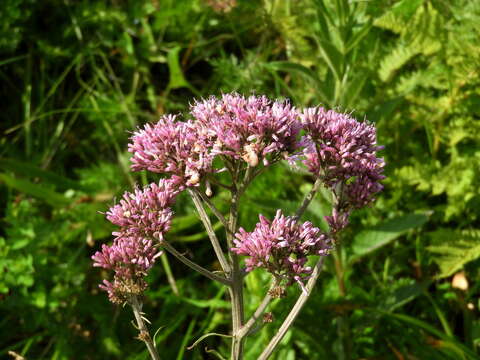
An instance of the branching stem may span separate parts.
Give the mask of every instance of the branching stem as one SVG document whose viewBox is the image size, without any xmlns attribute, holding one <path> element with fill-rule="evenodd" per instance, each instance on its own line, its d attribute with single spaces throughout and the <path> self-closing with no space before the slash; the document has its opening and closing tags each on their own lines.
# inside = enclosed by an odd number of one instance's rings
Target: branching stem
<svg viewBox="0 0 480 360">
<path fill-rule="evenodd" d="M 248 336 L 251 332 L 252 329 L 257 321 L 262 315 L 270 303 L 272 299 L 271 292 L 277 285 L 278 287 L 278 281 L 274 280 L 269 290 L 262 301 L 257 308 L 252 316 L 245 323 L 239 331 L 237 336 L 241 337 Z"/>
<path fill-rule="evenodd" d="M 226 257 L 222 249 L 219 241 L 216 235 L 209 217 L 204 208 L 202 204 L 201 198 L 199 197 L 198 193 L 193 190 L 189 189 L 188 191 L 191 196 L 199 214 L 201 220 L 204 225 L 213 247 L 216 255 L 224 272 L 228 274 L 232 271 L 231 266 Z"/>
<path fill-rule="evenodd" d="M 155 345 L 145 324 L 144 320 L 142 316 L 142 305 L 139 301 L 137 296 L 132 296 L 129 302 L 132 308 L 138 328 L 139 332 L 138 338 L 143 341 L 146 345 L 152 359 L 153 360 L 160 360 L 160 357 L 158 353 Z"/>
<path fill-rule="evenodd" d="M 275 335 L 271 340 L 258 359 L 259 360 L 265 360 L 269 358 L 295 320 L 296 318 L 307 301 L 317 281 L 322 269 L 325 258 L 325 256 L 321 256 L 316 264 L 314 269 L 305 287 L 307 292 L 302 292 L 296 302 L 292 309 Z"/>
<path fill-rule="evenodd" d="M 222 276 L 220 276 L 206 269 L 194 262 L 190 260 L 180 253 L 170 244 L 166 241 L 162 241 L 161 246 L 183 263 L 188 266 L 194 270 L 211 279 L 212 280 L 217 281 L 225 285 L 230 286 L 232 281 Z"/>
<path fill-rule="evenodd" d="M 202 192 L 196 189 L 192 190 L 206 203 L 209 208 L 212 212 L 223 225 L 228 231 L 228 223 L 224 216 L 221 213 L 206 195 Z"/>
<path fill-rule="evenodd" d="M 314 183 L 310 191 L 305 197 L 300 207 L 297 211 L 295 215 L 296 219 L 300 219 L 308 207 L 315 196 L 322 183 L 322 181 L 320 177 L 318 177 Z"/>
</svg>

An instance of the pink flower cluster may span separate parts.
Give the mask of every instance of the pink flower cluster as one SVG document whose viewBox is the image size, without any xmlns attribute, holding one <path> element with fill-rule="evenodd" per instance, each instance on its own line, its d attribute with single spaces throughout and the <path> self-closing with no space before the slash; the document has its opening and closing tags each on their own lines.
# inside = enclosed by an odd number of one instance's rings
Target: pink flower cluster
<svg viewBox="0 0 480 360">
<path fill-rule="evenodd" d="M 158 184 L 153 183 L 145 187 L 143 190 L 135 189 L 134 193 L 125 192 L 119 203 L 111 208 L 106 214 L 107 219 L 114 224 L 120 226 L 120 231 L 113 234 L 117 236 L 134 236 L 152 238 L 163 240 L 163 234 L 169 230 L 171 220 L 173 213 L 170 207 L 173 203 L 179 191 L 177 185 L 171 180 L 161 179 Z"/>
<path fill-rule="evenodd" d="M 268 155 L 274 158 L 283 153 L 290 155 L 297 148 L 297 138 L 300 128 L 297 111 L 287 102 L 273 102 L 264 96 L 254 96 L 246 97 L 236 94 L 224 94 L 220 99 L 213 97 L 203 101 L 196 102 L 191 109 L 191 113 L 211 142 L 213 155 L 221 154 L 237 159 L 242 159 L 251 166 L 255 166 L 262 160 L 266 166 L 270 161 Z"/>
<path fill-rule="evenodd" d="M 374 200 L 374 196 L 383 188 L 379 181 L 384 179 L 383 172 L 384 162 L 382 158 L 378 158 L 376 152 L 383 148 L 376 144 L 376 131 L 374 126 L 366 122 L 359 122 L 348 115 L 319 107 L 305 109 L 300 116 L 303 127 L 307 135 L 302 139 L 305 146 L 304 150 L 305 164 L 311 173 L 322 178 L 326 186 L 335 191 L 341 189 L 342 193 L 337 195 L 344 198 L 350 207 L 355 208 L 363 207 Z"/>
<path fill-rule="evenodd" d="M 137 188 L 133 193 L 126 192 L 118 204 L 112 207 L 106 214 L 107 219 L 120 227 L 119 231 L 112 233 L 115 237 L 112 246 L 103 245 L 101 251 L 97 251 L 92 257 L 95 266 L 115 271 L 113 282 L 105 280 L 100 288 L 108 292 L 110 300 L 115 303 L 120 303 L 128 301 L 129 296 L 141 294 L 146 288 L 146 283 L 143 278 L 154 264 L 155 260 L 160 254 L 154 246 L 154 240 L 163 240 L 163 236 L 169 229 L 173 213 L 170 207 L 179 191 L 177 184 L 174 180 L 161 179 L 158 184 L 152 183 L 141 190 Z"/>
<path fill-rule="evenodd" d="M 270 221 L 261 215 L 255 228 L 251 233 L 240 228 L 234 239 L 235 247 L 231 250 L 240 255 L 250 256 L 246 260 L 246 270 L 250 271 L 256 268 L 264 268 L 279 279 L 286 279 L 289 284 L 296 282 L 303 288 L 303 280 L 311 273 L 312 269 L 306 265 L 309 255 L 327 255 L 332 245 L 330 238 L 319 229 L 313 226 L 311 222 L 298 223 L 295 217 L 284 216 L 279 209 L 274 219 Z"/>
<path fill-rule="evenodd" d="M 164 173 L 172 175 L 178 182 L 188 186 L 193 186 L 199 183 L 201 176 L 211 171 L 213 156 L 210 152 L 206 137 L 202 133 L 200 128 L 190 121 L 187 122 L 177 121 L 175 115 L 166 115 L 153 125 L 146 124 L 144 128 L 136 132 L 132 137 L 132 142 L 128 147 L 129 152 L 131 152 L 132 170 L 137 171 L 142 170 L 146 170 L 157 173 Z"/>
<path fill-rule="evenodd" d="M 155 260 L 161 253 L 155 248 L 152 240 L 133 236 L 126 236 L 124 237 L 117 237 L 111 246 L 102 245 L 102 251 L 97 252 L 92 257 L 95 267 L 100 267 L 114 271 L 114 276 L 113 283 L 105 279 L 100 286 L 101 289 L 107 291 L 110 301 L 117 303 L 122 303 L 128 300 L 128 295 L 139 295 L 146 289 L 147 285 L 143 278 L 154 264 Z"/>
<path fill-rule="evenodd" d="M 125 193 L 119 203 L 106 212 L 107 219 L 119 226 L 113 245 L 104 247 L 93 256 L 96 265 L 115 271 L 113 282 L 104 281 L 102 288 L 108 292 L 111 300 L 125 301 L 125 294 L 140 292 L 146 287 L 143 277 L 159 255 L 151 241 L 161 240 L 169 229 L 173 213 L 171 207 L 177 194 L 187 187 L 200 186 L 207 176 L 223 170 L 213 167 L 222 162 L 214 159 L 218 156 L 230 170 L 233 164 L 243 164 L 240 170 L 257 166 L 266 166 L 283 158 L 297 159 L 301 155 L 308 170 L 335 194 L 337 201 L 331 215 L 326 217 L 332 236 L 346 226 L 351 210 L 369 204 L 382 187 L 384 161 L 376 156 L 381 147 L 377 145 L 375 127 L 367 122 L 359 122 L 348 115 L 318 107 L 298 111 L 287 102 L 272 101 L 264 96 L 243 96 L 234 93 L 197 101 L 189 108 L 193 120 L 179 121 L 175 115 L 165 115 L 156 124 L 148 124 L 134 133 L 128 148 L 131 155 L 132 171 L 146 170 L 168 175 L 170 179 L 163 179 L 142 189 L 135 189 L 133 193 Z M 297 218 L 285 216 L 279 210 L 272 222 L 260 215 L 260 221 L 251 233 L 242 229 L 236 234 L 234 252 L 246 256 L 247 272 L 261 266 L 278 278 L 302 285 L 312 270 L 307 266 L 308 255 L 327 255 L 333 240 L 309 222 L 299 223 Z M 300 131 L 305 134 L 299 142 Z"/>
</svg>

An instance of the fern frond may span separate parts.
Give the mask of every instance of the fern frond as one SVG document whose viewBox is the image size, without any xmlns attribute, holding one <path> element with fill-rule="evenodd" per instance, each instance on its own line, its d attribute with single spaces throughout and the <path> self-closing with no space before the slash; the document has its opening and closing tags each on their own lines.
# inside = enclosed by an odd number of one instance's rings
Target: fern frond
<svg viewBox="0 0 480 360">
<path fill-rule="evenodd" d="M 420 53 L 420 49 L 410 46 L 406 46 L 400 43 L 395 49 L 382 60 L 378 73 L 381 80 L 387 83 L 401 67 L 402 67 L 411 59 L 416 55 Z"/>
<path fill-rule="evenodd" d="M 480 230 L 478 229 L 457 231 L 459 230 L 441 229 L 431 234 L 435 243 L 443 243 L 440 245 L 433 245 L 426 248 L 434 255 L 433 259 L 438 265 L 440 269 L 439 278 L 442 278 L 450 276 L 462 268 L 466 264 L 476 259 L 480 258 Z"/>
</svg>

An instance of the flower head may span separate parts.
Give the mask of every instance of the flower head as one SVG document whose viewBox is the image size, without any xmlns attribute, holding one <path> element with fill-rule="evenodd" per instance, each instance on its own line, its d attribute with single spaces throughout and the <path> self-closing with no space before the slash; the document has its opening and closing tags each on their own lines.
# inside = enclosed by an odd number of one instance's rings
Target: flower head
<svg viewBox="0 0 480 360">
<path fill-rule="evenodd" d="M 260 221 L 252 232 L 247 232 L 241 227 L 234 240 L 235 246 L 232 251 L 240 255 L 246 255 L 246 270 L 250 271 L 260 266 L 281 279 L 287 279 L 288 283 L 297 282 L 303 286 L 302 280 L 311 273 L 311 268 L 306 265 L 308 255 L 327 255 L 331 247 L 331 240 L 319 229 L 313 226 L 310 222 L 298 223 L 296 217 L 285 217 L 279 209 L 271 222 L 261 214 L 259 218 Z"/>
<path fill-rule="evenodd" d="M 266 155 L 277 156 L 283 153 L 291 154 L 297 147 L 297 136 L 300 129 L 297 111 L 287 102 L 273 102 L 264 96 L 254 96 L 246 97 L 235 94 L 225 94 L 218 98 L 212 97 L 206 100 L 197 102 L 191 108 L 192 115 L 202 128 L 212 145 L 213 154 L 220 154 L 243 160 L 253 167 L 261 161 L 268 165 L 269 160 Z"/>
<path fill-rule="evenodd" d="M 125 192 L 119 203 L 111 208 L 106 214 L 107 219 L 116 225 L 120 226 L 120 231 L 113 234 L 116 235 L 132 235 L 163 240 L 163 234 L 169 230 L 173 213 L 170 208 L 179 190 L 175 182 L 171 180 L 161 179 L 158 184 L 152 183 L 141 190 L 137 188 L 133 193 Z"/>
<path fill-rule="evenodd" d="M 129 295 L 137 295 L 142 293 L 147 287 L 144 277 L 153 265 L 156 259 L 161 253 L 155 248 L 152 240 L 134 236 L 122 236 L 114 239 L 113 245 L 102 245 L 102 250 L 95 253 L 91 258 L 94 262 L 93 266 L 105 268 L 114 272 L 113 283 L 106 280 L 99 287 L 108 292 L 110 300 L 115 303 L 121 303 L 128 300 Z"/>
<path fill-rule="evenodd" d="M 362 207 L 374 200 L 374 196 L 383 188 L 380 182 L 384 177 L 383 172 L 384 162 L 382 158 L 378 158 L 376 154 L 383 147 L 376 145 L 376 131 L 374 126 L 366 122 L 359 122 L 348 115 L 319 107 L 305 109 L 300 116 L 303 127 L 307 134 L 302 140 L 305 145 L 304 154 L 305 158 L 304 163 L 310 171 L 317 176 L 321 176 L 326 186 L 335 191 L 340 189 L 351 207 Z"/>
<path fill-rule="evenodd" d="M 172 175 L 180 184 L 188 186 L 193 186 L 199 183 L 201 176 L 211 171 L 213 157 L 210 153 L 207 145 L 204 141 L 205 137 L 200 134 L 198 128 L 191 122 L 186 122 L 176 121 L 175 115 L 168 115 L 163 117 L 156 123 L 152 125 L 146 124 L 143 129 L 136 131 L 132 137 L 132 143 L 129 144 L 128 149 L 132 154 L 132 168 L 134 171 L 147 170 L 158 173 L 166 173 Z"/>
</svg>

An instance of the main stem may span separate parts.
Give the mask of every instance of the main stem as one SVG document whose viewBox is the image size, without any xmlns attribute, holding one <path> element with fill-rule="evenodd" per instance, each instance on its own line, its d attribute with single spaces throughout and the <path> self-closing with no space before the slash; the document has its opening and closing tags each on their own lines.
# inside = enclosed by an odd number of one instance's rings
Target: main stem
<svg viewBox="0 0 480 360">
<path fill-rule="evenodd" d="M 351 353 L 352 345 L 351 338 L 349 321 L 348 317 L 345 313 L 341 313 L 338 318 L 338 331 L 343 351 L 343 358 L 347 360 L 351 358 Z M 339 243 L 333 254 L 334 256 L 334 262 L 337 281 L 339 289 L 340 296 L 344 299 L 347 295 L 347 290 L 345 285 L 345 281 L 344 270 L 341 252 L 341 244 Z"/>
<path fill-rule="evenodd" d="M 244 320 L 243 293 L 243 276 L 240 269 L 238 254 L 230 252 L 232 260 L 232 266 L 231 278 L 232 284 L 229 290 L 232 303 L 232 343 L 231 356 L 232 360 L 241 360 L 243 357 L 243 342 L 244 337 L 239 333 L 242 327 Z M 235 234 L 238 220 L 238 202 L 240 195 L 236 188 L 232 192 L 231 207 L 229 217 L 228 231 L 226 232 L 229 249 L 233 247 L 233 234 Z"/>
<path fill-rule="evenodd" d="M 141 305 L 138 300 L 137 296 L 133 296 L 130 302 L 129 302 L 132 308 L 138 328 L 139 332 L 140 332 L 138 338 L 143 341 L 146 345 L 152 359 L 153 360 L 160 360 L 160 357 L 155 346 L 148 330 L 143 319 L 141 311 Z"/>
</svg>

